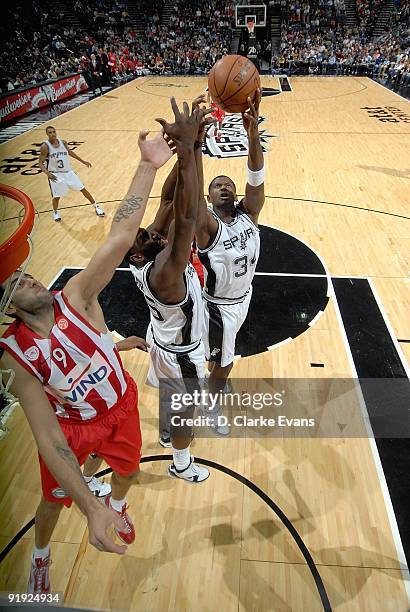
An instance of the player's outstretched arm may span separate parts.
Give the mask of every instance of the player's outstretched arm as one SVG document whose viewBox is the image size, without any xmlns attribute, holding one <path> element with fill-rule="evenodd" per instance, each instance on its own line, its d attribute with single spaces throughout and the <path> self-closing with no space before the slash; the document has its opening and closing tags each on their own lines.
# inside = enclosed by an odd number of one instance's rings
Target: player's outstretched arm
<svg viewBox="0 0 410 612">
<path fill-rule="evenodd" d="M 140 132 L 138 142 L 141 154 L 141 159 L 126 195 L 120 204 L 114 216 L 109 235 L 104 243 L 97 251 L 85 269 L 67 282 L 64 292 L 74 307 L 79 307 L 79 302 L 86 304 L 96 299 L 98 295 L 110 281 L 116 269 L 122 261 L 126 253 L 134 243 L 136 234 L 142 220 L 157 170 L 171 158 L 172 152 L 161 132 L 152 140 L 147 140 L 148 131 Z"/>
<path fill-rule="evenodd" d="M 204 194 L 204 180 L 203 163 L 202 146 L 207 126 L 213 123 L 213 119 L 204 117 L 202 121 L 198 132 L 198 136 L 194 146 L 195 155 L 198 179 L 198 208 L 195 233 L 197 244 L 200 248 L 206 248 L 213 239 L 218 230 L 218 224 L 208 209 L 207 203 Z M 192 104 L 193 108 L 199 108 L 199 105 L 207 100 L 205 93 L 194 100 Z"/>
<path fill-rule="evenodd" d="M 248 155 L 247 180 L 245 196 L 239 206 L 251 217 L 255 224 L 258 222 L 258 217 L 264 203 L 265 198 L 264 191 L 264 159 L 260 139 L 258 127 L 259 109 L 261 98 L 261 91 L 257 90 L 253 104 L 250 98 L 248 98 L 249 107 L 242 116 L 244 126 L 248 136 L 248 145 L 249 151 Z"/>
<path fill-rule="evenodd" d="M 178 163 L 177 182 L 174 197 L 174 216 L 175 220 L 174 231 L 174 235 L 171 239 L 171 248 L 169 261 L 170 265 L 175 272 L 182 272 L 188 263 L 190 257 L 192 242 L 195 230 L 196 219 L 198 207 L 198 181 L 195 156 L 193 146 L 180 149 L 178 153 Z"/>
<path fill-rule="evenodd" d="M 206 248 L 213 240 L 218 230 L 218 223 L 211 213 L 209 212 L 207 203 L 204 194 L 204 178 L 202 152 L 202 142 L 195 149 L 195 155 L 198 180 L 198 209 L 195 230 L 196 241 L 199 248 Z"/>
<path fill-rule="evenodd" d="M 41 384 L 35 377 L 30 374 L 12 357 L 6 353 L 1 357 L 5 367 L 15 370 L 15 377 L 12 387 L 12 391 L 18 398 L 27 418 L 37 444 L 40 453 L 47 466 L 59 484 L 74 501 L 86 516 L 88 521 L 90 543 L 100 550 L 122 554 L 126 551 L 126 547 L 117 545 L 107 533 L 107 529 L 113 524 L 121 528 L 121 522 L 116 514 L 107 508 L 103 507 L 90 492 L 84 480 L 78 461 L 69 446 Z"/>
<path fill-rule="evenodd" d="M 174 216 L 173 203 L 175 188 L 177 180 L 177 162 L 176 162 L 165 181 L 161 191 L 161 195 L 160 204 L 153 222 L 149 225 L 149 229 L 158 233 L 167 238 L 169 228 Z"/>
<path fill-rule="evenodd" d="M 163 119 L 158 119 L 164 130 L 175 144 L 178 158 L 177 171 L 177 180 L 174 195 L 174 226 L 169 238 L 169 245 L 158 259 L 151 276 L 152 282 L 161 284 L 162 288 L 172 285 L 184 270 L 189 260 L 195 227 L 198 204 L 198 183 L 194 148 L 194 144 L 197 138 L 200 124 L 204 113 L 198 109 L 189 110 L 188 104 L 184 101 L 182 113 L 178 107 L 173 97 L 171 103 L 174 112 L 175 122 L 170 124 Z"/>
<path fill-rule="evenodd" d="M 90 168 L 92 165 L 91 163 L 84 160 L 73 151 L 69 149 L 68 143 L 67 142 L 63 140 L 63 143 L 68 152 L 68 155 L 73 158 L 79 161 L 86 166 Z"/>
</svg>

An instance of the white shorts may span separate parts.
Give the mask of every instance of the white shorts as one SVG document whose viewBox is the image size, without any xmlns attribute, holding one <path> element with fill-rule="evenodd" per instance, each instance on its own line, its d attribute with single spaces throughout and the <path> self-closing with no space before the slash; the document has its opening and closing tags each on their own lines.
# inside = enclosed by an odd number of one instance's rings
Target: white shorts
<svg viewBox="0 0 410 612">
<path fill-rule="evenodd" d="M 191 430 L 183 432 L 179 429 L 173 430 L 171 423 L 171 416 L 175 414 L 172 399 L 175 393 L 179 398 L 186 393 L 192 394 L 195 390 L 199 391 L 206 374 L 204 347 L 202 343 L 194 350 L 187 353 L 176 353 L 167 351 L 154 343 L 151 327 L 149 325 L 146 338 L 150 346 L 150 367 L 147 378 L 147 384 L 155 387 L 160 388 L 159 407 L 159 434 L 164 437 L 168 437 L 172 431 L 176 435 L 191 436 Z M 161 388 L 159 379 L 162 379 Z"/>
<path fill-rule="evenodd" d="M 235 345 L 236 337 L 247 315 L 252 295 L 252 286 L 242 303 L 224 305 L 211 302 L 204 300 L 205 306 L 204 329 L 203 338 L 206 359 L 224 367 L 232 363 L 235 355 Z"/>
<path fill-rule="evenodd" d="M 149 326 L 147 332 L 146 339 L 150 346 L 150 366 L 147 378 L 147 384 L 154 387 L 159 387 L 159 379 L 179 379 L 187 378 L 204 379 L 206 370 L 205 363 L 205 353 L 202 341 L 196 350 L 180 354 L 167 351 L 155 344 L 152 333 L 151 326 Z"/>
<path fill-rule="evenodd" d="M 51 172 L 57 177 L 57 181 L 49 180 L 50 187 L 51 191 L 53 197 L 62 197 L 66 195 L 70 189 L 76 191 L 80 191 L 84 189 L 84 185 L 81 181 L 77 174 L 73 171 L 66 172 Z"/>
</svg>

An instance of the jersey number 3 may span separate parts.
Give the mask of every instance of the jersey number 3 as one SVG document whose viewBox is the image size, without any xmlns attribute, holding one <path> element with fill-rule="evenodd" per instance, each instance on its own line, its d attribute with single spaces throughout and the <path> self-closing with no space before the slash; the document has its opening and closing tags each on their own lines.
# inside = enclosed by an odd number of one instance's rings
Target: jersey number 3
<svg viewBox="0 0 410 612">
<path fill-rule="evenodd" d="M 237 278 L 242 276 L 246 274 L 248 270 L 248 259 L 246 255 L 244 255 L 234 260 L 234 264 L 239 265 L 240 265 L 239 270 L 234 272 L 234 276 Z"/>
</svg>

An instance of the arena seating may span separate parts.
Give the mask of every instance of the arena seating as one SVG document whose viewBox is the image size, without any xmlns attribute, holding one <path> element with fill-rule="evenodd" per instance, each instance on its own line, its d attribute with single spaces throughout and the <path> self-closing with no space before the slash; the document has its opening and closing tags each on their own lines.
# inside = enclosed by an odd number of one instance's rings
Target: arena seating
<svg viewBox="0 0 410 612">
<path fill-rule="evenodd" d="M 196 0 L 176 0 L 172 2 L 161 0 L 136 0 L 138 22 L 130 16 L 132 3 L 119 0 L 99 0 L 92 4 L 84 0 L 72 0 L 64 4 L 64 14 L 47 0 L 34 0 L 27 2 L 19 1 L 5 8 L 5 18 L 0 27 L 3 43 L 0 72 L 0 87 L 3 92 L 80 71 L 87 73 L 91 54 L 108 57 L 109 67 L 103 74 L 103 81 L 122 81 L 127 75 L 144 74 L 205 74 L 222 55 L 230 52 L 234 19 L 233 3 L 223 0 L 210 0 L 206 3 Z M 406 82 L 409 69 L 409 0 L 397 0 L 390 21 L 390 26 L 383 36 L 371 41 L 367 33 L 383 3 L 379 0 L 357 0 L 359 26 L 354 28 L 346 23 L 345 0 L 308 0 L 303 1 L 271 0 L 270 5 L 280 8 L 281 36 L 279 49 L 272 51 L 272 73 L 283 72 L 309 74 L 365 74 L 397 79 L 397 75 Z M 270 59 L 271 44 L 262 44 L 260 51 L 265 59 Z M 77 18 L 80 27 L 75 27 L 67 18 L 68 11 Z"/>
</svg>

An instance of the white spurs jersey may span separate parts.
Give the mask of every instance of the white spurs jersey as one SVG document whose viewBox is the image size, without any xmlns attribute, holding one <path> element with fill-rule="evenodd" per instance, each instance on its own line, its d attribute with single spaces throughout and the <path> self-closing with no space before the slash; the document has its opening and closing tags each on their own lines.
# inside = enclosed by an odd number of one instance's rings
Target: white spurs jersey
<svg viewBox="0 0 410 612">
<path fill-rule="evenodd" d="M 48 171 L 53 172 L 68 172 L 72 170 L 69 158 L 68 150 L 64 145 L 61 139 L 57 138 L 59 147 L 54 147 L 49 141 L 45 141 L 48 147 L 48 152 L 47 167 Z"/>
<path fill-rule="evenodd" d="M 140 268 L 130 265 L 131 271 L 139 288 L 143 294 L 150 310 L 151 326 L 155 343 L 160 347 L 175 353 L 188 352 L 195 349 L 200 344 L 202 337 L 204 310 L 199 279 L 195 270 L 191 264 L 187 265 L 184 274 L 186 289 L 186 296 L 181 302 L 171 305 L 160 302 L 153 293 L 149 284 L 149 275 L 154 262 L 149 262 Z"/>
<path fill-rule="evenodd" d="M 260 241 L 259 230 L 247 214 L 237 208 L 235 218 L 229 223 L 223 222 L 214 212 L 210 211 L 218 223 L 218 231 L 211 245 L 205 249 L 198 249 L 199 258 L 204 267 L 205 282 L 203 294 L 206 300 L 219 304 L 231 304 L 243 302 L 251 286 L 259 256 L 260 248 Z"/>
</svg>

